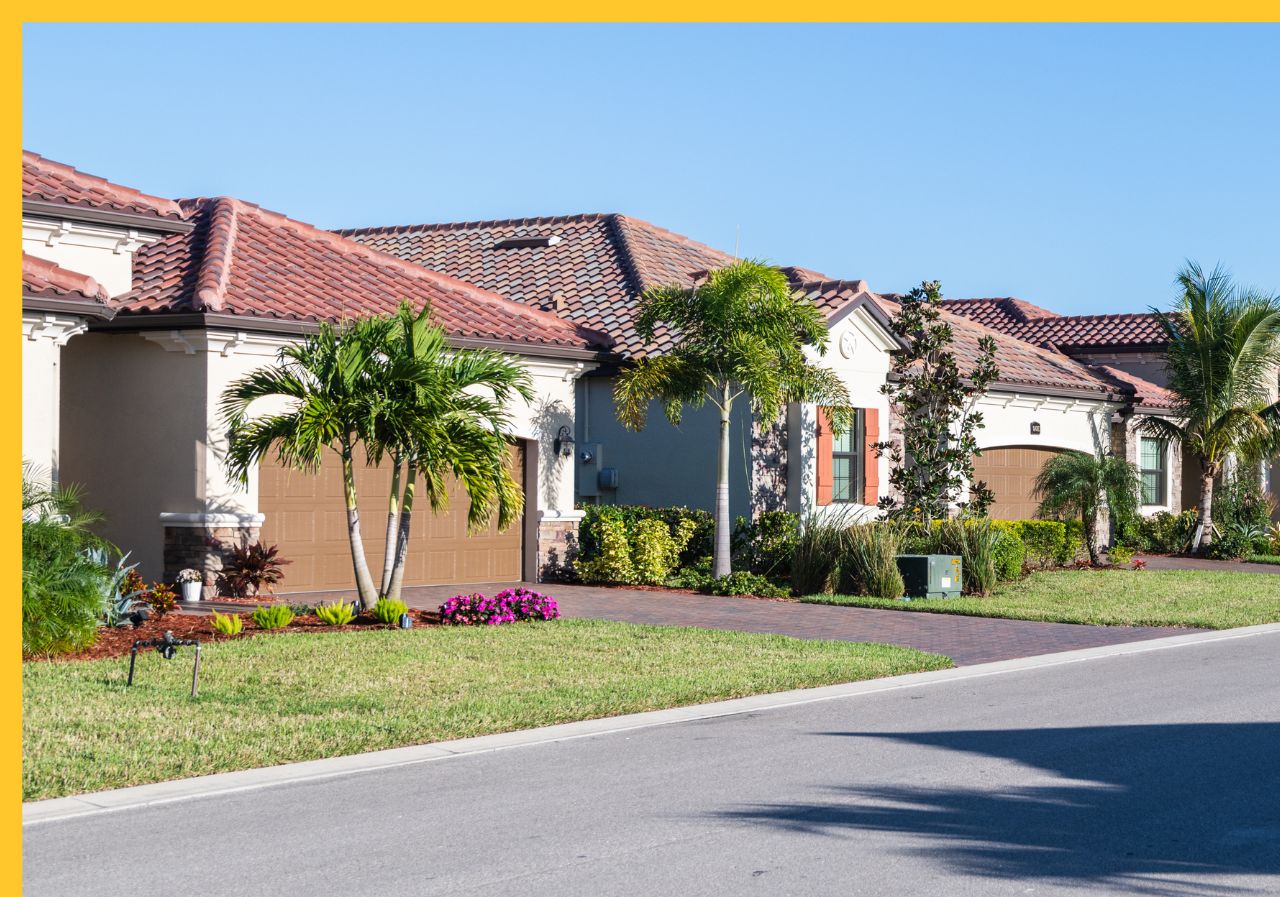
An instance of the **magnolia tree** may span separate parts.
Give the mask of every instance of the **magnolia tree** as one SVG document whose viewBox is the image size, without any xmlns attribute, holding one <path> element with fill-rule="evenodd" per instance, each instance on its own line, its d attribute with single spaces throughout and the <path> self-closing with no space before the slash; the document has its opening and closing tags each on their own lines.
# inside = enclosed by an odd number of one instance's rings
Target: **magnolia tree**
<svg viewBox="0 0 1280 897">
<path fill-rule="evenodd" d="M 881 389 L 904 420 L 902 443 L 889 440 L 873 445 L 878 456 L 891 459 L 889 481 L 901 500 L 888 496 L 881 498 L 878 505 L 889 517 L 918 520 L 929 529 L 933 520 L 946 516 L 951 505 L 957 502 L 967 481 L 970 485 L 966 510 L 983 515 L 995 496 L 983 481 L 974 482 L 973 458 L 978 453 L 975 431 L 984 426 L 982 413 L 975 409 L 976 400 L 997 377 L 996 342 L 988 335 L 977 340 L 978 359 L 963 373 L 952 348 L 954 333 L 942 314 L 940 282 L 924 282 L 903 298 L 892 322 L 892 330 L 906 345 L 895 357 L 889 380 Z"/>
</svg>

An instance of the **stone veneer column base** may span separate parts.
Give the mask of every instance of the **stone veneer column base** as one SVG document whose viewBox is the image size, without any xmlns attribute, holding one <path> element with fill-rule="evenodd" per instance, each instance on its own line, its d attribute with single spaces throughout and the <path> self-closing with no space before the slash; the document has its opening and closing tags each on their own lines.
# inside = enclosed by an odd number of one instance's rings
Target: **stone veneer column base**
<svg viewBox="0 0 1280 897">
<path fill-rule="evenodd" d="M 174 583 L 179 571 L 188 568 L 199 570 L 203 576 L 205 598 L 217 597 L 219 592 L 218 581 L 232 547 L 256 543 L 259 539 L 263 516 L 259 514 L 211 514 L 161 513 L 161 522 L 164 529 L 163 564 L 164 581 Z"/>
<path fill-rule="evenodd" d="M 578 528 L 584 512 L 574 511 L 555 514 L 543 513 L 538 525 L 536 563 L 538 581 L 562 581 L 571 578 L 573 566 L 578 550 Z"/>
</svg>

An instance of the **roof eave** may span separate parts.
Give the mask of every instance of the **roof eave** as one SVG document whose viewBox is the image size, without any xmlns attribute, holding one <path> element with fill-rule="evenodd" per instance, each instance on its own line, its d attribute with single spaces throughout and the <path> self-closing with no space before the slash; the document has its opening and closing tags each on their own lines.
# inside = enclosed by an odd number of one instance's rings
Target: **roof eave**
<svg viewBox="0 0 1280 897">
<path fill-rule="evenodd" d="M 108 322 L 114 317 L 117 311 L 93 299 L 68 299 L 54 295 L 23 292 L 22 309 L 27 310 L 66 314 Z"/>
<path fill-rule="evenodd" d="M 23 215 L 62 220 L 70 218 L 81 221 L 163 233 L 185 234 L 194 229 L 194 222 L 180 219 L 71 204 L 23 198 Z"/>
<path fill-rule="evenodd" d="M 156 311 L 152 312 L 133 312 L 125 311 L 111 320 L 95 325 L 92 329 L 107 331 L 138 331 L 164 329 L 205 329 L 238 330 L 274 334 L 284 336 L 305 336 L 319 331 L 320 322 L 221 313 Z M 527 356 L 572 360 L 596 361 L 609 356 L 606 350 L 480 338 L 447 336 L 448 343 L 457 348 L 475 348 L 494 349 Z"/>
</svg>

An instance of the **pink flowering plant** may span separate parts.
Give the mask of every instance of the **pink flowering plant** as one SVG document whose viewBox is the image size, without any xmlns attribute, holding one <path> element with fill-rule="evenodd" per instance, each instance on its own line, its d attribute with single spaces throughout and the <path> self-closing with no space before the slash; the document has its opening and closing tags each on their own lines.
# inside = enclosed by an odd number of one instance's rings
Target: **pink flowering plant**
<svg viewBox="0 0 1280 897">
<path fill-rule="evenodd" d="M 440 608 L 441 623 L 456 625 L 496 625 L 524 621 L 552 620 L 561 616 L 554 598 L 522 587 L 503 589 L 491 598 L 479 593 L 450 597 Z"/>
</svg>

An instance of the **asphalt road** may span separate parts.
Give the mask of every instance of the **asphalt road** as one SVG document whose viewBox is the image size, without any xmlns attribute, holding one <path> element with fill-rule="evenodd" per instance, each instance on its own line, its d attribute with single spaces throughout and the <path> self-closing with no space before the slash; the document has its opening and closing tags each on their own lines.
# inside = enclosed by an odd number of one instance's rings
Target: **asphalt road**
<svg viewBox="0 0 1280 897">
<path fill-rule="evenodd" d="M 1211 895 L 1280 893 L 1280 633 L 1255 636 L 464 757 L 402 768 L 36 825 L 25 830 L 25 893 L 30 896 L 173 894 L 332 897 L 419 895 L 725 895 L 1043 895 L 1076 894 Z"/>
</svg>

